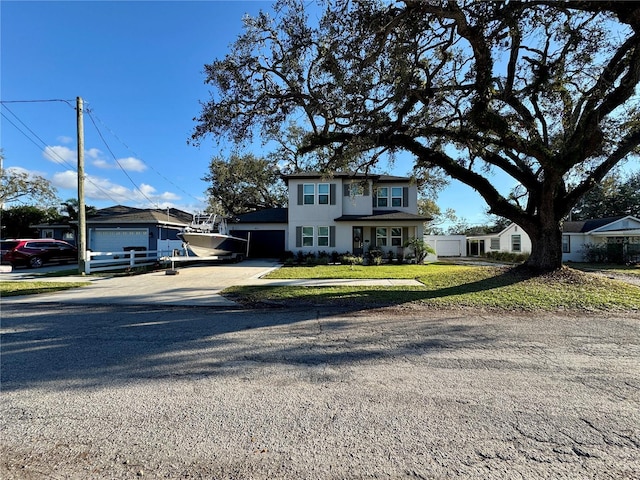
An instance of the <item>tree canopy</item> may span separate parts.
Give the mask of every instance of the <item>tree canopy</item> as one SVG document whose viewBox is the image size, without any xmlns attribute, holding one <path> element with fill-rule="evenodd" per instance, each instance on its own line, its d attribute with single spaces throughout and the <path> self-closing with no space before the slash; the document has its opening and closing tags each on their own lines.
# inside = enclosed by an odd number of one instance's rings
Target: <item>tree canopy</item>
<svg viewBox="0 0 640 480">
<path fill-rule="evenodd" d="M 490 212 L 519 224 L 532 238 L 532 252 L 526 265 L 544 271 L 562 266 L 561 222 L 581 197 L 599 183 L 616 164 L 637 153 L 640 140 L 638 85 L 640 78 L 640 4 L 636 2 L 573 2 L 544 0 L 501 2 L 403 0 L 388 2 L 339 0 L 322 2 L 323 12 L 307 11 L 316 5 L 296 0 L 278 1 L 272 17 L 267 13 L 245 18 L 245 29 L 225 57 L 205 66 L 206 80 L 214 89 L 211 99 L 204 103 L 192 137 L 196 143 L 207 134 L 243 143 L 258 135 L 265 141 L 277 138 L 292 120 L 303 127 L 306 133 L 298 147 L 299 153 L 324 151 L 329 169 L 372 167 L 384 156 L 406 151 L 413 156 L 418 172 L 439 171 L 474 188 L 486 200 Z M 513 178 L 516 189 L 502 193 L 491 183 L 491 172 L 500 170 Z"/>
<path fill-rule="evenodd" d="M 580 220 L 631 215 L 640 216 L 640 170 L 625 177 L 618 173 L 609 175 L 585 195 L 574 208 L 571 215 L 572 220 Z"/>
<path fill-rule="evenodd" d="M 17 169 L 7 169 L 5 170 L 0 170 L 0 205 L 4 205 L 7 203 L 29 199 L 30 201 L 44 205 L 51 205 L 58 201 L 56 188 L 48 180 L 41 176 L 33 175 Z"/>
<path fill-rule="evenodd" d="M 286 205 L 287 199 L 286 187 L 280 176 L 280 172 L 276 165 L 270 161 L 250 154 L 233 154 L 228 158 L 218 156 L 213 158 L 209 167 L 209 173 L 202 179 L 211 183 L 207 190 L 210 199 L 210 205 L 220 206 L 226 215 L 233 216 L 268 208 L 281 207 Z"/>
</svg>

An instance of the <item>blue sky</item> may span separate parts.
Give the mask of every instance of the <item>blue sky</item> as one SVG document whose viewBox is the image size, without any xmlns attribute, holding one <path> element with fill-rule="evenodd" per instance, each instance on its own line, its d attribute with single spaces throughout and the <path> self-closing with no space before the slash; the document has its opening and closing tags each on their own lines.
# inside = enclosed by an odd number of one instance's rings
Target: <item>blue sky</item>
<svg viewBox="0 0 640 480">
<path fill-rule="evenodd" d="M 5 168 L 17 167 L 42 175 L 54 183 L 62 200 L 76 197 L 76 129 L 75 98 L 82 97 L 89 112 L 84 119 L 86 175 L 86 204 L 101 208 L 117 204 L 146 208 L 174 206 L 192 212 L 205 208 L 207 183 L 200 179 L 206 174 L 211 157 L 219 153 L 219 149 L 210 138 L 199 147 L 186 144 L 200 110 L 199 102 L 209 99 L 209 89 L 204 83 L 203 65 L 224 56 L 242 28 L 242 16 L 255 14 L 261 9 L 270 10 L 271 2 L 253 1 L 106 1 L 4 1 L 0 2 L 1 38 L 0 92 L 2 101 L 43 100 L 66 100 L 51 102 L 6 103 L 2 107 L 0 138 L 5 157 Z M 485 222 L 486 204 L 471 188 L 455 182 L 439 196 L 438 203 L 442 209 L 451 208 L 472 224 Z M 411 173 L 411 161 L 398 161 L 389 173 L 404 175 Z"/>
</svg>

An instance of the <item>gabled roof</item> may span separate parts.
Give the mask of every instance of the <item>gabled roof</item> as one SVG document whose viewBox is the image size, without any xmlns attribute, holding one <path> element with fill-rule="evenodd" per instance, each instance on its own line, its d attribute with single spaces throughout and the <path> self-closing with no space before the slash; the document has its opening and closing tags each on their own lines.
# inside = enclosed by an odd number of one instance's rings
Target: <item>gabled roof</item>
<svg viewBox="0 0 640 480">
<path fill-rule="evenodd" d="M 118 205 L 111 207 L 101 209 L 87 219 L 87 223 L 121 224 L 128 223 L 176 224 L 177 225 L 188 225 L 192 220 L 192 215 L 179 209 L 171 208 L 167 210 L 157 209 L 141 209 L 137 208 Z"/>
<path fill-rule="evenodd" d="M 350 172 L 335 172 L 331 173 L 313 172 L 300 172 L 281 176 L 287 184 L 289 179 L 318 179 L 329 180 L 333 178 L 342 178 L 358 180 L 372 179 L 375 183 L 396 182 L 408 182 L 412 179 L 408 177 L 395 176 L 380 174 L 369 174 Z"/>
<path fill-rule="evenodd" d="M 619 220 L 625 218 L 625 216 L 618 216 L 616 217 L 610 217 L 598 219 L 594 219 L 578 221 L 570 221 L 564 222 L 563 227 L 563 233 L 587 233 Z"/>
<path fill-rule="evenodd" d="M 288 208 L 271 208 L 252 212 L 236 216 L 231 223 L 288 223 Z"/>
<path fill-rule="evenodd" d="M 413 221 L 411 222 L 419 221 L 423 222 L 431 220 L 432 218 L 395 210 L 375 210 L 374 208 L 372 215 L 343 215 L 333 220 L 336 221 L 375 221 L 379 222 L 394 221 Z"/>
</svg>

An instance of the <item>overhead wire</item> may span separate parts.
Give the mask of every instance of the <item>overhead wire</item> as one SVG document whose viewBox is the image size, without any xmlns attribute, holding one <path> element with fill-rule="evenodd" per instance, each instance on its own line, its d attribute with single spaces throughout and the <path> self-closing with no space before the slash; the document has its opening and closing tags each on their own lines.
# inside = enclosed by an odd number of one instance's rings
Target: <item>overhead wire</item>
<svg viewBox="0 0 640 480">
<path fill-rule="evenodd" d="M 134 187 L 150 204 L 154 204 L 159 210 L 160 204 L 152 200 L 144 193 L 127 172 L 122 166 L 113 152 L 94 120 L 91 110 L 87 108 L 85 110 L 98 134 L 102 141 L 114 160 L 116 164 L 129 180 Z"/>
<path fill-rule="evenodd" d="M 27 103 L 50 102 L 59 101 L 67 104 L 71 106 L 66 100 L 24 100 L 20 101 L 1 101 L 3 108 L 9 112 L 26 130 L 41 143 L 39 144 L 19 127 L 6 115 L 0 111 L 0 114 L 15 128 L 40 150 L 42 149 L 50 155 L 58 158 L 59 162 L 77 174 L 77 167 L 69 163 L 53 149 L 41 138 L 6 105 L 8 103 Z M 111 200 L 116 203 L 119 203 L 110 193 L 97 184 L 89 177 L 85 175 L 84 179 Z"/>
<path fill-rule="evenodd" d="M 136 158 L 141 158 L 141 156 L 137 153 L 128 145 L 111 129 L 96 115 L 94 110 L 91 108 L 90 113 L 92 121 L 95 119 L 120 143 Z M 170 179 L 165 176 L 160 172 L 154 168 L 152 164 L 145 162 L 145 165 L 149 167 L 155 173 L 164 180 L 173 186 L 187 196 L 200 203 L 202 200 L 195 197 L 176 184 Z"/>
</svg>

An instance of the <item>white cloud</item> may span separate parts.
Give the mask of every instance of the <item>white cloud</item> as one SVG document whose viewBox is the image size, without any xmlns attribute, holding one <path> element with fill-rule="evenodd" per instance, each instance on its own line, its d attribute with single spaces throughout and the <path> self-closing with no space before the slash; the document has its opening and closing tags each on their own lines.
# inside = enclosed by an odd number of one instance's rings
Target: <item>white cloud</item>
<svg viewBox="0 0 640 480">
<path fill-rule="evenodd" d="M 140 204 L 146 207 L 156 207 L 159 203 L 164 209 L 168 206 L 176 206 L 170 202 L 179 200 L 181 197 L 171 192 L 165 192 L 158 195 L 156 189 L 152 186 L 144 183 L 139 186 L 139 190 L 134 188 L 128 188 L 113 182 L 107 178 L 89 175 L 85 179 L 84 186 L 86 202 L 97 201 L 105 201 L 114 202 L 114 204 L 129 204 L 133 203 Z M 68 171 L 55 173 L 51 182 L 58 188 L 63 189 L 77 189 L 77 173 L 68 169 Z"/>
<path fill-rule="evenodd" d="M 68 148 L 64 146 L 46 146 L 42 154 L 44 158 L 54 163 L 60 164 L 73 162 L 74 165 L 77 161 L 77 155 L 75 151 Z"/>
<path fill-rule="evenodd" d="M 97 168 L 104 169 L 115 169 L 120 168 L 126 171 L 139 172 L 144 172 L 147 168 L 143 161 L 133 157 L 128 157 L 119 159 L 115 162 L 110 162 L 103 158 L 99 157 L 99 154 L 93 157 L 92 165 Z"/>
<path fill-rule="evenodd" d="M 119 159 L 117 161 L 124 170 L 130 171 L 141 172 L 146 171 L 147 167 L 142 160 L 132 157 L 125 158 Z"/>
<path fill-rule="evenodd" d="M 69 144 L 73 142 L 74 142 L 75 139 L 71 137 L 67 136 L 60 136 L 56 138 L 60 143 L 65 144 Z"/>
<path fill-rule="evenodd" d="M 100 157 L 102 153 L 99 149 L 95 148 L 90 148 L 92 149 L 85 150 L 85 156 L 96 159 Z"/>
</svg>

